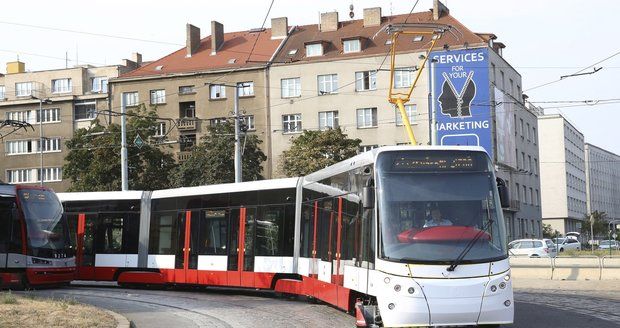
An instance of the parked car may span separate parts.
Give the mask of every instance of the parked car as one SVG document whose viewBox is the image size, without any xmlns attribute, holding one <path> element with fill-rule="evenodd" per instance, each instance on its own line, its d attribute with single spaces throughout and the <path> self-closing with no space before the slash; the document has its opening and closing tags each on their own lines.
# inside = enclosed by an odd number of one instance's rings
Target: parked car
<svg viewBox="0 0 620 328">
<path fill-rule="evenodd" d="M 611 248 L 611 249 L 615 250 L 619 250 L 620 248 L 620 244 L 618 241 L 612 240 L 603 240 L 605 241 L 601 241 L 599 245 L 599 249 L 608 250 Z"/>
<path fill-rule="evenodd" d="M 559 252 L 563 252 L 566 250 L 581 250 L 581 243 L 576 239 L 571 237 L 567 237 L 565 238 L 554 238 L 553 241 L 554 242 L 556 247 L 559 251 Z"/>
<path fill-rule="evenodd" d="M 555 257 L 557 254 L 557 250 L 553 242 L 549 239 L 521 239 L 510 242 L 508 245 L 509 254 L 512 256 L 543 257 Z"/>
</svg>

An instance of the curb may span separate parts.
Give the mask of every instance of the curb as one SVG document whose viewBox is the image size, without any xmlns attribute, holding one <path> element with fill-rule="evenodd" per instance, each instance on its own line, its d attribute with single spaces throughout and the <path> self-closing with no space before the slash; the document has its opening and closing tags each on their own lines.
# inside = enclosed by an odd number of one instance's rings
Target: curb
<svg viewBox="0 0 620 328">
<path fill-rule="evenodd" d="M 116 312 L 107 309 L 99 308 L 113 317 L 117 323 L 116 328 L 130 328 L 131 326 L 130 321 L 124 316 Z"/>
</svg>

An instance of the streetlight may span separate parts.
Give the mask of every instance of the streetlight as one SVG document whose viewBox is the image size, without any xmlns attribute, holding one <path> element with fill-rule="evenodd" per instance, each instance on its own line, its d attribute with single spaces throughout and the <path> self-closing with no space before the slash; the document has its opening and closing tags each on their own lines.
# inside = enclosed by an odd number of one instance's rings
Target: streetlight
<svg viewBox="0 0 620 328">
<path fill-rule="evenodd" d="M 31 95 L 32 98 L 39 100 L 39 109 L 38 116 L 40 133 L 39 134 L 39 138 L 40 160 L 40 173 L 39 171 L 40 186 L 43 186 L 43 179 L 44 181 L 43 174 L 44 170 L 43 157 L 43 143 L 44 139 L 43 134 L 43 126 L 42 124 L 43 120 L 42 103 L 48 104 L 52 103 L 51 99 L 47 98 L 43 98 Z"/>
</svg>

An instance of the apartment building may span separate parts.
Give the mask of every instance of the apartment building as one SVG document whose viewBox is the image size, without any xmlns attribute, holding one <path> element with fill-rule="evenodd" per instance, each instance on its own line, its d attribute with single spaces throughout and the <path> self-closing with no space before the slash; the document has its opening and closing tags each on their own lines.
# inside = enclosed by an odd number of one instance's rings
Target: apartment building
<svg viewBox="0 0 620 328">
<path fill-rule="evenodd" d="M 579 231 L 587 212 L 586 173 L 584 143 L 584 136 L 577 128 L 560 114 L 539 116 L 538 120 L 539 132 L 541 191 L 542 212 L 543 222 L 549 224 L 562 234 L 573 231 Z"/>
<path fill-rule="evenodd" d="M 587 200 L 587 213 L 591 213 L 595 211 L 606 213 L 609 220 L 620 220 L 620 156 L 592 144 L 586 143 L 584 147 L 585 155 L 586 190 Z"/>
<path fill-rule="evenodd" d="M 211 22 L 211 35 L 201 39 L 200 29 L 190 24 L 186 24 L 186 46 L 172 53 L 110 81 L 112 110 L 120 113 L 121 97 L 125 97 L 127 109 L 141 105 L 156 107 L 159 117 L 176 120 L 174 124 L 163 119 L 155 136 L 166 139 L 160 141 L 173 145 L 173 151 L 180 162 L 189 157 L 191 147 L 199 143 L 201 138 L 207 131 L 207 127 L 227 119 L 231 119 L 233 114 L 235 91 L 239 96 L 239 107 L 248 133 L 256 134 L 263 141 L 262 148 L 269 159 L 263 168 L 266 178 L 270 177 L 271 163 L 269 105 L 269 81 L 267 68 L 279 48 L 288 35 L 288 25 L 287 18 L 273 18 L 271 28 L 224 33 L 224 25 L 215 21 Z M 117 117 L 112 120 L 121 120 Z"/>
<path fill-rule="evenodd" d="M 43 184 L 57 191 L 66 191 L 71 182 L 63 178 L 62 170 L 64 159 L 68 152 L 64 143 L 71 138 L 76 129 L 89 126 L 100 110 L 108 110 L 108 80 L 136 67 L 134 60 L 125 60 L 122 65 L 116 65 L 97 67 L 87 65 L 68 68 L 31 72 L 26 70 L 25 63 L 19 61 L 7 63 L 7 75 L 0 75 L 0 116 L 4 120 L 10 120 L 26 122 L 32 126 L 8 134 L 8 126 L 0 131 L 3 136 L 0 146 L 0 168 L 5 182 L 22 184 L 39 183 L 43 178 Z"/>
<path fill-rule="evenodd" d="M 383 17 L 380 8 L 365 8 L 362 19 L 341 21 L 336 11 L 321 14 L 319 24 L 294 27 L 270 69 L 271 101 L 270 111 L 273 161 L 279 164 L 282 152 L 289 148 L 293 139 L 305 130 L 321 130 L 339 127 L 350 137 L 362 139 L 361 151 L 384 145 L 408 144 L 409 140 L 404 130 L 399 112 L 387 100 L 390 83 L 390 58 L 386 58 L 392 43 L 385 26 L 406 22 L 443 24 L 452 26 L 452 31 L 444 34 L 437 42 L 435 50 L 429 55 L 429 61 L 414 90 L 406 110 L 418 143 L 423 144 L 483 146 L 497 164 L 498 175 L 508 181 L 514 191 L 512 207 L 505 211 L 508 232 L 511 238 L 542 236 L 539 194 L 540 182 L 538 173 L 537 112 L 524 104 L 521 87 L 521 76 L 502 56 L 503 45 L 494 34 L 472 32 L 449 13 L 449 9 L 440 2 L 435 0 L 432 11 Z M 405 93 L 413 81 L 432 40 L 430 35 L 400 36 L 396 54 L 396 69 L 393 82 L 396 91 Z M 463 92 L 472 84 L 476 91 L 462 108 L 449 108 L 448 103 L 457 103 L 456 98 L 468 97 Z M 283 176 L 283 169 L 275 164 L 273 177 Z"/>
</svg>

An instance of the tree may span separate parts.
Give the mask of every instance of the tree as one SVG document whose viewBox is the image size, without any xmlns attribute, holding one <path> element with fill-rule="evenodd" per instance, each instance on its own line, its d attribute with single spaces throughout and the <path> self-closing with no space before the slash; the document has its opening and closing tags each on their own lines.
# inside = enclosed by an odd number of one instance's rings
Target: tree
<svg viewBox="0 0 620 328">
<path fill-rule="evenodd" d="M 234 126 L 231 122 L 227 121 L 208 128 L 208 133 L 203 136 L 200 143 L 192 148 L 190 157 L 178 167 L 174 175 L 174 183 L 176 187 L 204 185 L 235 182 L 234 165 Z M 256 134 L 246 134 L 242 139 L 242 173 L 244 181 L 262 180 L 262 164 L 267 158 L 259 146 L 262 142 Z"/>
<path fill-rule="evenodd" d="M 306 175 L 308 174 L 347 159 L 356 155 L 361 141 L 360 139 L 350 139 L 344 134 L 340 128 L 321 131 L 312 131 L 306 130 L 299 136 L 293 140 L 290 148 L 282 153 L 281 164 L 284 173 L 289 177 Z"/>
<path fill-rule="evenodd" d="M 551 225 L 549 224 L 544 224 L 543 222 L 543 237 L 552 239 L 560 236 L 559 231 L 553 229 Z"/>
<path fill-rule="evenodd" d="M 104 128 L 97 119 L 89 129 L 78 129 L 71 140 L 67 141 L 66 145 L 69 150 L 63 170 L 64 176 L 71 179 L 72 185 L 68 190 L 73 191 L 105 191 L 120 190 L 122 186 L 120 153 L 121 145 L 121 127 L 117 124 L 111 124 Z M 172 169 L 176 166 L 173 156 L 169 153 L 162 150 L 151 137 L 157 129 L 159 122 L 155 108 L 148 109 L 143 105 L 135 109 L 128 111 L 127 129 L 128 171 L 129 188 L 136 190 L 152 190 L 170 187 L 170 177 Z M 145 142 L 141 148 L 136 146 L 132 143 L 138 135 Z"/>
<path fill-rule="evenodd" d="M 599 236 L 605 238 L 607 237 L 609 228 L 608 221 L 606 220 L 607 216 L 606 212 L 593 211 L 590 215 L 586 215 L 583 224 L 582 222 L 581 233 L 585 234 L 592 237 L 588 239 L 596 239 L 591 236 L 591 231 L 593 231 L 595 237 Z"/>
</svg>

